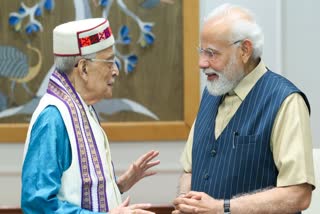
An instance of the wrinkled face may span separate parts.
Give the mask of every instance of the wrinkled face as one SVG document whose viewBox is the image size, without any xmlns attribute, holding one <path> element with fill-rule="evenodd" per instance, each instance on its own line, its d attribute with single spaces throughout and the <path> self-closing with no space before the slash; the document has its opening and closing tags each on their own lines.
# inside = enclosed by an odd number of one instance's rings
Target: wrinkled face
<svg viewBox="0 0 320 214">
<path fill-rule="evenodd" d="M 240 55 L 239 48 L 242 42 L 241 40 L 231 42 L 227 39 L 228 31 L 224 29 L 219 30 L 219 26 L 214 27 L 206 25 L 205 24 L 202 33 L 201 31 L 200 43 L 201 41 L 200 47 L 199 66 L 203 71 L 207 78 L 206 84 L 209 92 L 213 95 L 217 96 L 225 94 L 234 89 L 245 75 L 244 71 L 244 67 L 240 60 L 239 53 Z"/>
<path fill-rule="evenodd" d="M 91 60 L 86 60 L 88 80 L 87 79 L 86 89 L 91 95 L 95 100 L 99 101 L 103 99 L 112 97 L 112 93 L 113 87 L 115 81 L 115 77 L 119 75 L 119 71 L 114 61 L 114 53 L 112 47 L 108 48 L 108 49 L 101 51 L 97 53 L 95 59 Z"/>
<path fill-rule="evenodd" d="M 225 65 L 223 69 L 219 71 L 212 68 L 211 67 L 203 69 L 203 71 L 207 77 L 206 85 L 209 92 L 211 94 L 215 96 L 219 96 L 225 94 L 234 89 L 243 78 L 245 75 L 244 71 L 238 64 L 235 54 L 232 54 L 229 59 L 227 64 Z"/>
</svg>

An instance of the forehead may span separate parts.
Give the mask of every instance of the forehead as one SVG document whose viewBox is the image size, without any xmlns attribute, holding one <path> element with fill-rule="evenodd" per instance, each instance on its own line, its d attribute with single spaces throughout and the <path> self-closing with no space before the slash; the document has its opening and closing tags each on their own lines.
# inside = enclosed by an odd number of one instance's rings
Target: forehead
<svg viewBox="0 0 320 214">
<path fill-rule="evenodd" d="M 200 41 L 202 46 L 211 46 L 209 45 L 218 46 L 224 46 L 228 44 L 230 40 L 231 32 L 231 24 L 223 20 L 212 20 L 208 19 L 204 24 L 200 34 Z"/>
<path fill-rule="evenodd" d="M 114 54 L 113 47 L 110 47 L 101 51 L 97 52 L 97 58 L 106 58 L 106 59 L 114 56 Z"/>
</svg>

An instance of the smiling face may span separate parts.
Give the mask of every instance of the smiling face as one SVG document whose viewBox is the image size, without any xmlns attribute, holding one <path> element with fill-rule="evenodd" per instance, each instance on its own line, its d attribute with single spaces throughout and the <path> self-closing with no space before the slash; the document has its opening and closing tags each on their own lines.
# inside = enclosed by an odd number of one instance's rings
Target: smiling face
<svg viewBox="0 0 320 214">
<path fill-rule="evenodd" d="M 114 61 L 114 53 L 112 47 L 96 53 L 95 59 L 84 59 L 84 58 L 79 61 L 79 71 L 81 78 L 81 87 L 78 91 L 81 95 L 87 104 L 93 104 L 103 99 L 112 98 L 113 86 L 115 82 L 115 78 L 119 75 L 119 71 Z"/>
<path fill-rule="evenodd" d="M 215 22 L 211 20 L 204 24 L 203 30 L 201 31 L 200 40 L 200 49 L 199 66 L 207 77 L 207 82 L 206 84 L 209 92 L 216 96 L 225 94 L 236 87 L 237 85 L 245 75 L 244 72 L 244 65 L 240 57 L 241 51 L 242 40 L 236 41 L 229 41 L 231 27 L 227 23 L 219 21 Z"/>
</svg>

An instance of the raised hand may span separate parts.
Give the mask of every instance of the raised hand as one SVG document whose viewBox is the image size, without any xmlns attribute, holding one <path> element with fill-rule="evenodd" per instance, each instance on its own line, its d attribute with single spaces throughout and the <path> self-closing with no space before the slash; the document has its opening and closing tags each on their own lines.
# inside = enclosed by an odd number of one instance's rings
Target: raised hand
<svg viewBox="0 0 320 214">
<path fill-rule="evenodd" d="M 156 173 L 157 172 L 148 170 L 149 169 L 159 164 L 161 160 L 153 161 L 151 160 L 153 159 L 159 155 L 159 151 L 150 151 L 145 154 L 141 156 L 129 166 L 128 170 L 122 175 L 119 178 L 117 182 L 120 192 L 125 192 L 129 190 L 133 185 L 143 178 L 149 176 L 156 174 Z"/>
</svg>

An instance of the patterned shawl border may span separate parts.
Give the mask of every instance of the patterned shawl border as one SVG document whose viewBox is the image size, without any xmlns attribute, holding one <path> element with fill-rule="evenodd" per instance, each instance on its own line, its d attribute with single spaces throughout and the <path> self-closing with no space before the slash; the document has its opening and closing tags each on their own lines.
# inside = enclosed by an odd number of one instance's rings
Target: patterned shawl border
<svg viewBox="0 0 320 214">
<path fill-rule="evenodd" d="M 91 127 L 83 106 L 83 105 L 68 78 L 64 73 L 54 72 L 54 76 L 60 80 L 62 84 L 66 89 L 67 92 L 73 101 L 75 101 L 76 105 L 79 109 L 83 120 L 84 133 L 86 137 L 88 145 L 90 150 L 92 161 L 98 182 L 97 186 L 98 190 L 98 206 L 100 212 L 108 212 L 108 207 L 106 191 L 106 180 L 105 176 L 103 172 L 103 168 L 101 159 Z"/>
<path fill-rule="evenodd" d="M 81 206 L 84 208 L 92 210 L 91 188 L 92 184 L 92 179 L 90 174 L 90 170 L 88 170 L 88 160 L 86 148 L 82 139 L 78 136 L 78 132 L 76 132 L 76 129 L 80 129 L 75 127 L 75 122 L 76 122 L 74 117 L 76 117 L 74 114 L 75 109 L 75 105 L 72 100 L 65 91 L 64 91 L 56 84 L 50 80 L 47 91 L 50 95 L 51 94 L 59 99 L 66 104 L 67 107 L 71 116 L 76 142 L 77 142 L 78 158 L 80 168 L 82 183 L 82 193 Z M 67 100 L 67 102 L 64 101 Z"/>
</svg>

